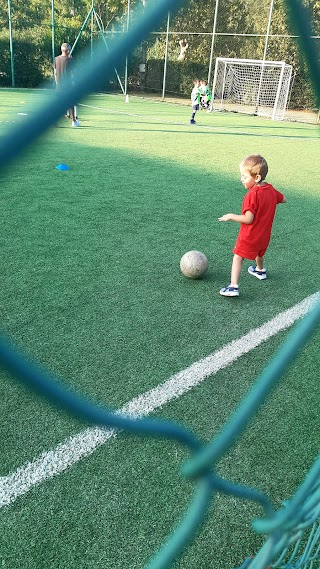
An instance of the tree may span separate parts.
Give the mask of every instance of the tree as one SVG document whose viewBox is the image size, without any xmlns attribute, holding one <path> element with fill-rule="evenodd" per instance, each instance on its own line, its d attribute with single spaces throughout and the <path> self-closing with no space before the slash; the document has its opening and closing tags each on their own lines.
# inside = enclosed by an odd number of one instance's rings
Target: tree
<svg viewBox="0 0 320 569">
<path fill-rule="evenodd" d="M 216 0 L 186 0 L 176 15 L 171 18 L 168 52 L 167 87 L 173 92 L 188 95 L 193 78 L 197 76 L 205 78 L 208 72 Z M 47 0 L 11 0 L 16 72 L 18 84 L 36 85 L 52 74 L 51 33 L 51 2 Z M 219 0 L 219 5 L 214 52 L 214 56 L 261 59 L 263 55 L 271 0 Z M 293 31 L 287 20 L 286 13 L 287 9 L 284 0 L 275 0 L 267 54 L 268 59 L 283 60 L 293 65 L 295 74 L 292 102 L 299 106 L 309 106 L 314 103 L 304 61 L 301 62 L 298 40 L 286 36 L 293 35 Z M 55 0 L 55 38 L 57 49 L 64 40 L 73 43 L 92 4 L 92 0 Z M 132 83 L 138 79 L 137 63 L 146 47 L 147 76 L 151 89 L 162 90 L 163 67 L 166 45 L 166 21 L 155 35 L 151 35 L 141 49 L 137 49 L 132 61 Z M 94 7 L 103 28 L 111 34 L 116 30 L 125 30 L 127 25 L 127 0 L 94 0 Z M 2 84 L 10 84 L 10 63 L 7 0 L 0 0 L 1 49 L 0 64 L 0 80 Z M 320 35 L 320 0 L 302 0 L 309 9 L 314 21 L 314 33 Z M 131 0 L 131 23 L 138 17 L 149 0 Z M 90 23 L 76 46 L 79 51 L 90 41 Z M 181 39 L 189 43 L 185 58 L 178 62 Z M 95 34 L 98 38 L 98 29 L 96 25 Z"/>
</svg>

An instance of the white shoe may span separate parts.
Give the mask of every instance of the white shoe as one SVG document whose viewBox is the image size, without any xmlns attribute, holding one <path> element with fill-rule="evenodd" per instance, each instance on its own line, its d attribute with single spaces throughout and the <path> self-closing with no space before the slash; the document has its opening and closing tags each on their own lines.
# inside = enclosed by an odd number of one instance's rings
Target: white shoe
<svg viewBox="0 0 320 569">
<path fill-rule="evenodd" d="M 76 121 L 72 121 L 72 127 L 79 127 L 81 124 L 79 120 L 74 120 Z"/>
<path fill-rule="evenodd" d="M 233 287 L 230 285 L 228 285 L 228 286 L 221 289 L 220 290 L 220 295 L 230 297 L 238 297 L 239 295 L 239 291 L 238 287 Z"/>
<path fill-rule="evenodd" d="M 261 271 L 258 270 L 256 266 L 250 266 L 248 269 L 248 273 L 254 276 L 260 280 L 264 280 L 267 278 L 267 274 L 265 269 L 264 269 Z"/>
</svg>

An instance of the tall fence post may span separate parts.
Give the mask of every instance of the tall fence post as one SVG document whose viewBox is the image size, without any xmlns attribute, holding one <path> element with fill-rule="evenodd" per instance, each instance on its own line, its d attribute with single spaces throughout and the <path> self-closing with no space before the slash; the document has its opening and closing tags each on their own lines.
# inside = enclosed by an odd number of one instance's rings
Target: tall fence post
<svg viewBox="0 0 320 569">
<path fill-rule="evenodd" d="M 52 13 L 51 23 L 52 47 L 52 62 L 53 66 L 54 66 L 55 54 L 55 11 L 54 0 L 52 0 L 52 5 L 51 9 Z M 54 67 L 52 68 L 52 72 L 54 75 Z"/>
<path fill-rule="evenodd" d="M 12 87 L 16 86 L 15 85 L 14 63 L 14 52 L 13 43 L 12 24 L 11 3 L 11 2 L 12 1 L 8 0 L 8 9 L 9 27 L 9 31 L 10 51 L 11 73 L 11 77 Z"/>
<path fill-rule="evenodd" d="M 212 70 L 213 58 L 214 48 L 216 29 L 217 19 L 219 3 L 219 0 L 216 0 L 215 9 L 214 20 L 213 24 L 212 39 L 211 47 L 210 58 L 208 73 L 208 85 L 210 85 L 211 81 Z"/>
<path fill-rule="evenodd" d="M 166 37 L 166 41 L 165 60 L 164 64 L 163 83 L 162 98 L 163 100 L 165 96 L 166 76 L 167 70 L 168 50 L 169 31 L 170 27 L 170 12 L 168 12 L 167 27 Z"/>
<path fill-rule="evenodd" d="M 125 73 L 125 84 L 124 86 L 125 96 L 127 96 L 128 80 L 128 55 L 126 56 Z M 127 34 L 129 30 L 130 18 L 130 0 L 128 0 L 127 11 L 127 30 L 126 28 Z"/>
<path fill-rule="evenodd" d="M 94 0 L 92 0 L 91 13 L 91 63 L 93 60 L 93 43 L 94 25 Z"/>
<path fill-rule="evenodd" d="M 269 16 L 266 34 L 265 44 L 264 49 L 263 60 L 259 84 L 257 96 L 256 107 L 256 114 L 258 114 L 259 104 L 260 95 L 262 86 L 263 78 L 264 67 L 264 63 L 266 60 L 268 45 L 269 38 L 271 25 L 273 10 L 274 0 L 271 0 L 269 12 Z"/>
</svg>

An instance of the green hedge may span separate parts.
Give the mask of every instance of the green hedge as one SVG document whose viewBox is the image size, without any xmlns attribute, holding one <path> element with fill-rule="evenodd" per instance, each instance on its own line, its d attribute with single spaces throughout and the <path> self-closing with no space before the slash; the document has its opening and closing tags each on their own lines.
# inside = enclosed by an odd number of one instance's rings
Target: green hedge
<svg viewBox="0 0 320 569">
<path fill-rule="evenodd" d="M 47 34 L 43 34 L 39 28 L 34 28 L 17 32 L 14 39 L 14 65 L 15 85 L 18 87 L 34 87 L 40 84 L 52 74 L 52 67 L 50 59 L 51 43 L 51 38 Z M 0 86 L 11 86 L 11 68 L 10 57 L 9 36 L 7 32 L 3 31 L 0 34 L 1 66 L 0 67 Z"/>
</svg>

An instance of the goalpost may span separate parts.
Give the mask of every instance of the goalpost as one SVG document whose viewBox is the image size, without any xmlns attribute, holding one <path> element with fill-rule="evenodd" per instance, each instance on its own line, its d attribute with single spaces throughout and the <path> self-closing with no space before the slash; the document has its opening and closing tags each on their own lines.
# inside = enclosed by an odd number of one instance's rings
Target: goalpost
<svg viewBox="0 0 320 569">
<path fill-rule="evenodd" d="M 270 117 L 274 120 L 282 120 L 286 109 L 292 73 L 292 66 L 284 62 L 274 61 L 225 58 L 219 57 L 216 61 L 212 93 L 212 107 L 216 110 L 225 110 Z"/>
</svg>

